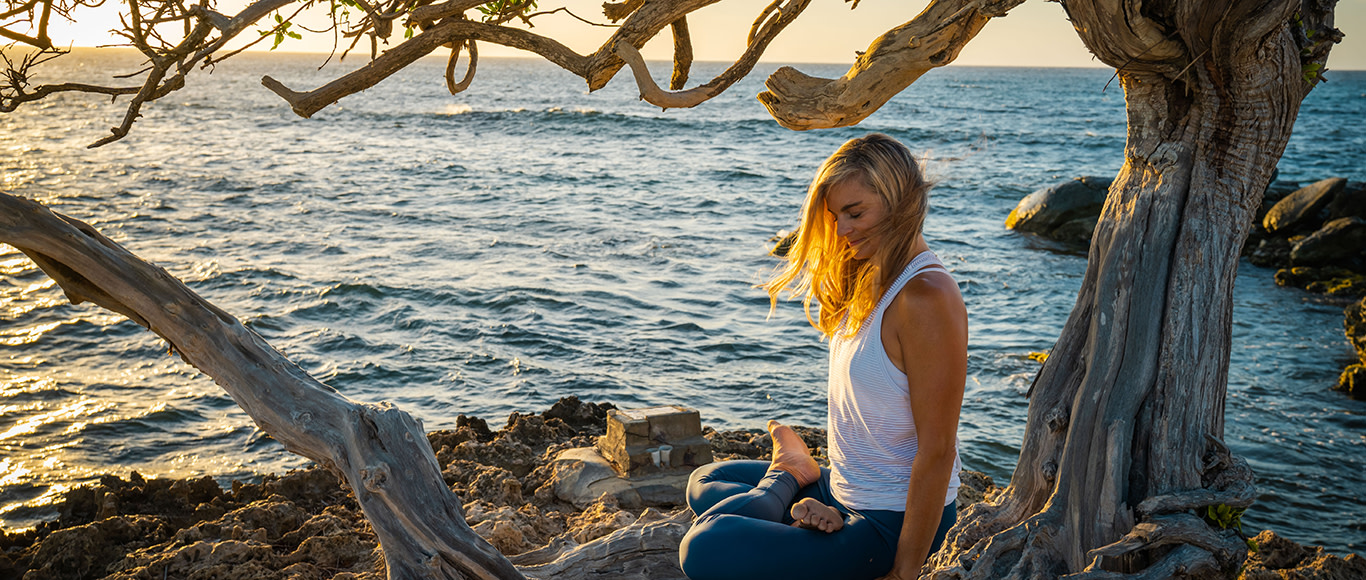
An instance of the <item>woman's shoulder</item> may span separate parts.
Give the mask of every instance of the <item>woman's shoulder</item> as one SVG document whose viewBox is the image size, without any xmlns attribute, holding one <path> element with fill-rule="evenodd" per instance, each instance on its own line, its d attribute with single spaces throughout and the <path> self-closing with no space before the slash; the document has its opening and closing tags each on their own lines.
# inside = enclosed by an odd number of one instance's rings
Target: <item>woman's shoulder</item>
<svg viewBox="0 0 1366 580">
<path fill-rule="evenodd" d="M 884 326 L 890 318 L 895 326 L 927 324 L 966 324 L 966 309 L 957 282 L 945 270 L 933 269 L 920 272 L 908 281 L 893 298 L 884 317 Z"/>
</svg>

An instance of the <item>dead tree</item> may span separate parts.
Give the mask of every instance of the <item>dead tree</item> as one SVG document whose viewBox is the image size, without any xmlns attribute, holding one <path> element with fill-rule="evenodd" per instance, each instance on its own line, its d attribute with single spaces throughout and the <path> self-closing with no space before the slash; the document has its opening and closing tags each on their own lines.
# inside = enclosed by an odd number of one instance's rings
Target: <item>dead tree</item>
<svg viewBox="0 0 1366 580">
<path fill-rule="evenodd" d="M 1061 0 L 1087 48 L 1116 71 L 1125 92 L 1129 127 L 1123 167 L 1110 189 L 1075 309 L 1033 386 L 1020 459 L 1006 493 L 964 514 L 925 570 L 934 578 L 1128 578 L 1223 577 L 1235 574 L 1246 553 L 1241 537 L 1196 515 L 1211 506 L 1247 507 L 1255 497 L 1250 470 L 1221 443 L 1231 331 L 1231 297 L 1240 245 L 1290 134 L 1301 100 L 1320 79 L 1330 49 L 1342 36 L 1333 26 L 1334 0 Z M 600 89 L 623 66 L 630 66 L 645 101 L 664 108 L 697 106 L 747 74 L 770 41 L 805 8 L 809 0 L 774 0 L 754 22 L 744 54 L 728 70 L 706 84 L 685 90 L 692 55 L 686 14 L 719 0 L 627 0 L 603 5 L 606 18 L 621 25 L 592 55 L 580 55 L 555 41 L 514 25 L 539 16 L 528 0 L 390 0 L 376 4 L 354 0 L 365 15 L 356 23 L 333 21 L 354 42 L 370 38 L 372 62 L 319 88 L 297 92 L 267 76 L 262 82 L 305 118 L 445 46 L 452 53 L 445 80 L 452 93 L 469 86 L 475 70 L 476 42 L 492 42 L 537 53 Z M 822 80 L 786 67 L 772 74 L 759 98 L 779 123 L 794 130 L 846 126 L 860 122 L 929 69 L 950 63 L 990 18 L 1003 15 L 1024 0 L 934 0 L 919 16 L 877 38 L 842 78 Z M 0 87 L 0 112 L 63 90 L 134 95 L 122 124 L 97 145 L 125 136 L 142 106 L 183 86 L 186 71 L 231 56 L 222 52 L 237 34 L 296 0 L 259 0 L 232 18 L 181 2 L 131 0 L 125 36 L 149 59 L 141 87 L 29 86 L 26 72 L 55 53 L 40 50 L 11 63 L 7 85 Z M 231 317 L 205 304 L 187 327 L 182 301 L 150 300 L 129 308 L 128 299 L 71 264 L 109 245 L 87 228 L 82 231 L 97 243 L 55 259 L 39 242 L 55 221 L 6 217 L 4 240 L 19 246 L 62 282 L 74 300 L 90 299 L 152 326 L 188 356 L 192 349 L 254 348 L 243 356 L 309 385 L 257 338 L 243 337 Z M 415 531 L 426 524 L 377 491 L 366 513 L 378 530 L 393 523 L 393 540 L 383 539 L 392 569 L 416 576 L 435 573 L 419 564 L 480 578 L 516 573 L 461 531 L 435 537 Z M 302 421 L 323 426 L 322 415 L 258 418 L 249 392 L 238 399 L 263 428 L 292 449 L 331 458 L 358 490 L 405 488 L 353 435 L 398 412 L 351 404 L 317 384 L 307 397 L 336 400 L 325 424 L 352 439 L 332 447 L 286 437 Z M 669 91 L 655 85 L 637 49 L 668 26 L 675 39 L 674 75 Z M 55 0 L 9 0 L 4 17 L 44 23 Z M 397 22 L 417 33 L 380 55 L 377 43 L 393 35 Z M 186 32 L 177 42 L 163 41 L 157 26 L 181 24 Z M 398 437 L 421 435 L 408 419 L 393 419 Z M 46 34 L 33 37 L 10 32 L 4 36 L 42 49 Z M 471 57 L 463 80 L 453 78 L 458 58 L 467 47 Z M 288 33 L 287 17 L 271 29 L 277 36 Z M 458 508 L 450 510 L 452 531 L 460 528 Z M 480 22 L 465 15 L 477 7 L 485 14 Z M 449 546 L 468 539 L 469 549 Z"/>
</svg>

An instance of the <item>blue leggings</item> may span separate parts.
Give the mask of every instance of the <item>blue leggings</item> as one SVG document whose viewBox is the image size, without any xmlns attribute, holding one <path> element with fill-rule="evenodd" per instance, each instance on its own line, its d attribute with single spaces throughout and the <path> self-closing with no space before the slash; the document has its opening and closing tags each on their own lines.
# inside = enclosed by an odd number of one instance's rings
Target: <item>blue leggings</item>
<svg viewBox="0 0 1366 580">
<path fill-rule="evenodd" d="M 886 574 L 891 569 L 904 516 L 903 511 L 850 509 L 836 501 L 830 492 L 829 471 L 823 468 L 821 480 L 800 489 L 794 476 L 783 471 L 768 472 L 769 461 L 730 461 L 709 464 L 694 471 L 687 487 L 687 500 L 694 513 L 700 514 L 680 545 L 680 567 L 691 580 L 753 580 L 767 578 L 824 580 L 828 579 L 871 580 Z M 832 533 L 793 527 L 789 512 L 791 504 L 809 496 L 845 514 L 844 528 Z M 956 503 L 945 507 L 930 552 L 936 551 L 956 518 Z"/>
</svg>

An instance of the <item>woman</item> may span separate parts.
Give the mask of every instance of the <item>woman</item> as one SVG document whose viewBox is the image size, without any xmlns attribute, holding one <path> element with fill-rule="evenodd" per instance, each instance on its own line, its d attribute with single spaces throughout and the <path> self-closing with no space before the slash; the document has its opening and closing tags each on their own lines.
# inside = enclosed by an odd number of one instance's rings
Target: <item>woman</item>
<svg viewBox="0 0 1366 580">
<path fill-rule="evenodd" d="M 884 134 L 871 134 L 845 143 L 819 169 L 804 203 L 801 226 L 785 267 L 766 287 L 775 306 L 780 291 L 803 297 L 808 320 L 831 341 L 828 412 L 829 470 L 819 467 L 796 432 L 771 420 L 768 427 L 775 447 L 772 462 L 741 461 L 714 463 L 694 471 L 687 490 L 690 507 L 699 515 L 680 546 L 680 565 L 691 580 L 752 579 L 914 579 L 955 520 L 959 465 L 956 433 L 966 374 L 967 314 L 956 284 L 921 236 L 929 186 L 908 148 Z"/>
</svg>

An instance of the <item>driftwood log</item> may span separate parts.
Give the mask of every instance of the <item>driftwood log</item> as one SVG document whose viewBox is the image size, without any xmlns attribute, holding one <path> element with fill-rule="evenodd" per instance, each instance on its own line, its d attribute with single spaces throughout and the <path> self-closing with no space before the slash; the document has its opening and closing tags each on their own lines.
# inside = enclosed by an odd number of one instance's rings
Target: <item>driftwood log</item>
<svg viewBox="0 0 1366 580">
<path fill-rule="evenodd" d="M 677 546 L 692 515 L 684 510 L 670 518 L 646 518 L 609 536 L 581 546 L 562 547 L 519 569 L 465 524 L 460 499 L 444 484 L 438 463 L 419 420 L 388 403 L 372 404 L 351 400 L 306 373 L 233 316 L 206 301 L 164 270 L 140 259 L 84 222 L 53 212 L 35 202 L 0 192 L 0 241 L 17 247 L 58 283 L 72 303 L 90 302 L 123 315 L 161 336 L 180 357 L 215 380 L 262 430 L 293 452 L 303 455 L 330 470 L 351 489 L 382 545 L 389 578 L 523 579 L 523 570 L 534 578 L 583 579 L 603 570 L 618 570 L 623 578 L 646 578 L 645 573 L 667 563 L 677 568 Z"/>
</svg>

